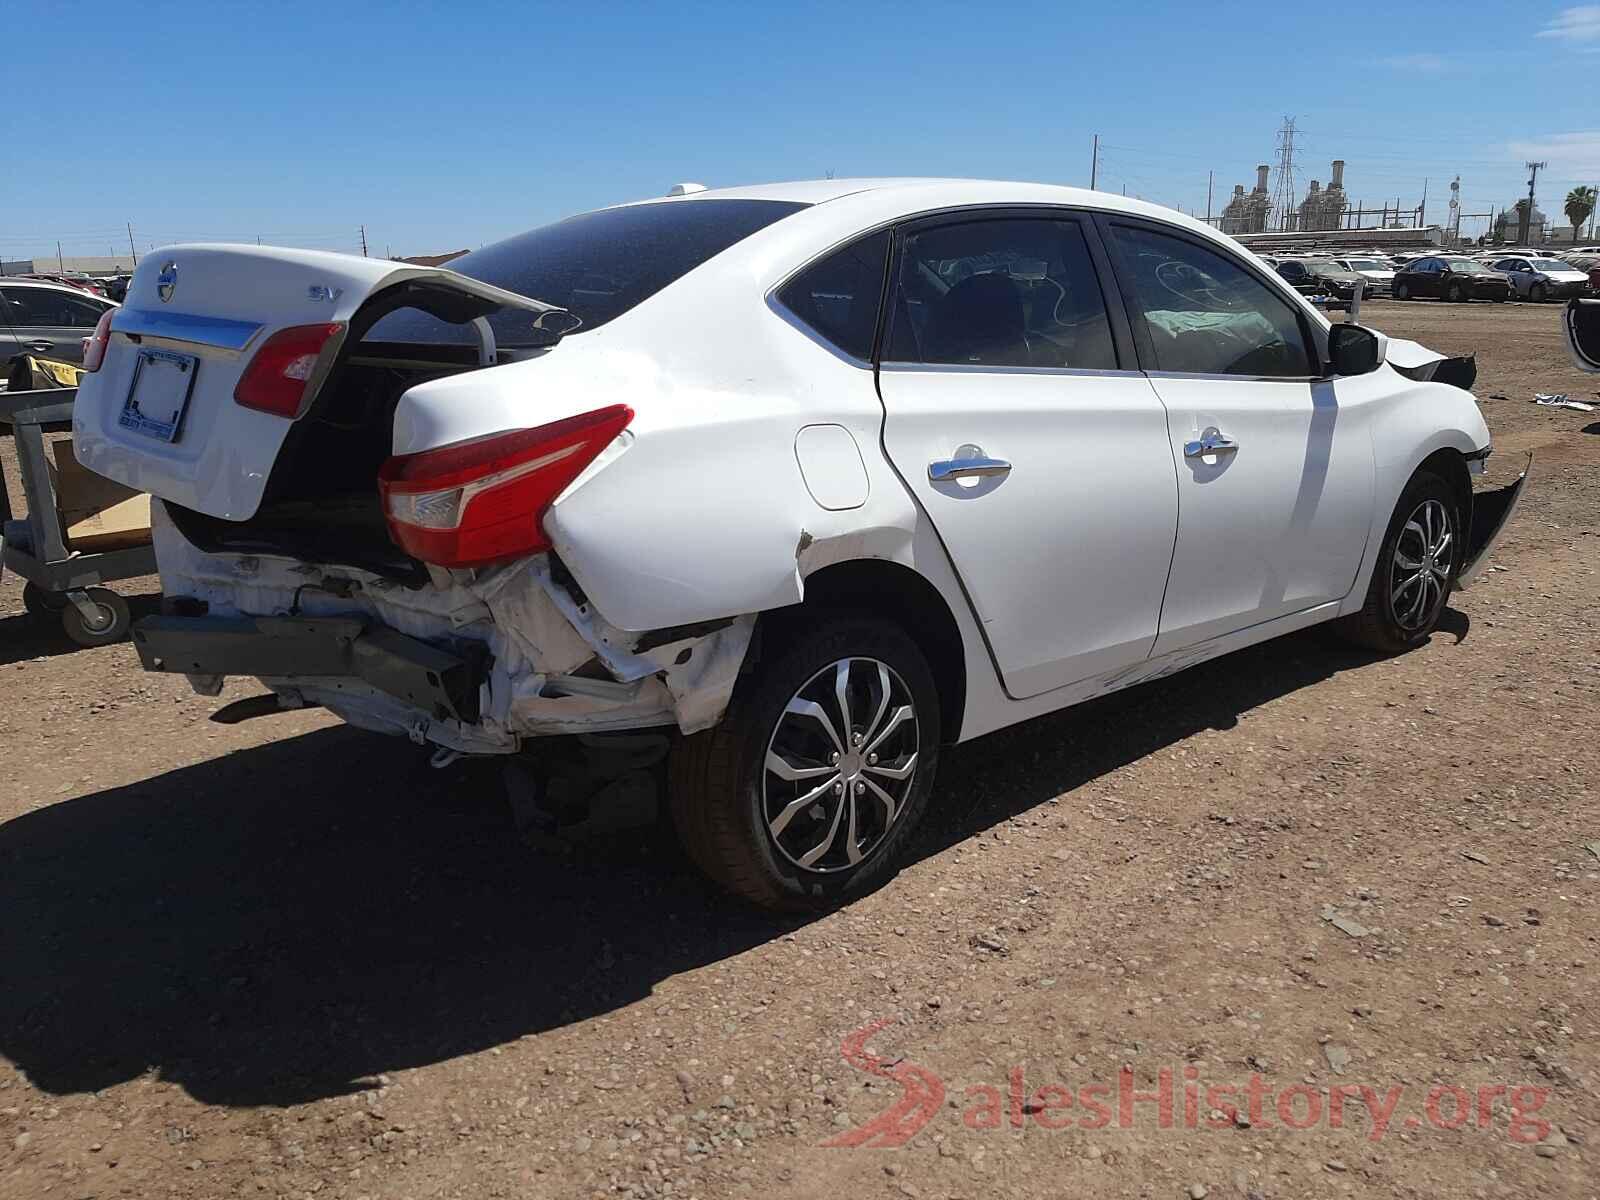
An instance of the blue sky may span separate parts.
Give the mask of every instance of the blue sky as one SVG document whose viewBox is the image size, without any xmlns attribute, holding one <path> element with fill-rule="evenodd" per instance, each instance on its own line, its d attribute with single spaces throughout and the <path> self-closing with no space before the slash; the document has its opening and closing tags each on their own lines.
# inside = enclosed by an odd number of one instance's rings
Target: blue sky
<svg viewBox="0 0 1600 1200">
<path fill-rule="evenodd" d="M 949 174 L 1088 184 L 1091 135 L 1102 136 L 1101 187 L 1203 212 L 1209 168 L 1220 200 L 1270 157 L 1284 115 L 1297 117 L 1299 190 L 1343 156 L 1352 200 L 1418 202 L 1427 178 L 1430 220 L 1443 220 L 1451 176 L 1461 174 L 1466 212 L 1507 204 L 1526 191 L 1525 158 L 1547 159 L 1539 206 L 1553 215 L 1575 182 L 1600 183 L 1600 5 L 1504 3 L 1397 5 L 1365 23 L 1342 11 L 1295 4 L 784 3 L 558 4 L 128 3 L 53 6 L 46 35 L 9 56 L 4 78 L 13 101 L 9 161 L 0 184 L 0 254 L 125 250 L 129 221 L 140 251 L 181 239 L 253 239 L 356 251 L 361 223 L 374 253 L 412 254 L 480 244 L 594 206 L 661 193 L 680 179 L 718 185 L 824 175 Z"/>
</svg>

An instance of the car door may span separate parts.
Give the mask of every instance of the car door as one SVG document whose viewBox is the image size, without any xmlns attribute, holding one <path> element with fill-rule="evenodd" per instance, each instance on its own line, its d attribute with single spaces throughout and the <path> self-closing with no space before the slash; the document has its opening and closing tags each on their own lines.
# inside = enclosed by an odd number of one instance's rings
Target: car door
<svg viewBox="0 0 1600 1200">
<path fill-rule="evenodd" d="M 936 528 L 973 605 L 1008 695 L 1023 698 L 1145 660 L 1154 642 L 1177 523 L 1177 489 L 1163 405 L 1134 362 L 1124 314 L 1109 303 L 1109 265 L 1090 219 L 1054 209 L 931 218 L 899 231 L 887 333 L 878 363 L 886 453 Z"/>
<path fill-rule="evenodd" d="M 20 352 L 76 365 L 82 362 L 82 341 L 92 333 L 107 305 L 86 295 L 80 296 L 64 288 L 10 286 L 0 288 L 7 300 L 12 320 L 12 333 Z"/>
<path fill-rule="evenodd" d="M 1324 378 L 1307 316 L 1300 305 L 1226 249 L 1183 230 L 1129 218 L 1103 218 L 1141 361 L 1167 409 L 1172 453 L 1178 469 L 1180 527 L 1154 651 L 1157 655 L 1344 597 L 1353 585 L 1370 526 L 1374 469 L 1366 403 L 1374 389 L 1352 389 L 1353 403 L 1343 404 L 1337 384 Z"/>
</svg>

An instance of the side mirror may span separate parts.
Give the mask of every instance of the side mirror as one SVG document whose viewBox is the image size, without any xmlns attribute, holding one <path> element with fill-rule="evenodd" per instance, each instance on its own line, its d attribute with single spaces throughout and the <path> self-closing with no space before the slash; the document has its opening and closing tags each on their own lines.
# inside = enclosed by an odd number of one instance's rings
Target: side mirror
<svg viewBox="0 0 1600 1200">
<path fill-rule="evenodd" d="M 1572 299 L 1567 306 L 1564 322 L 1564 330 L 1572 362 L 1581 370 L 1591 373 L 1600 373 L 1600 300 Z"/>
<path fill-rule="evenodd" d="M 1384 361 L 1386 347 L 1384 338 L 1375 331 L 1356 324 L 1334 324 L 1328 330 L 1328 352 L 1329 364 L 1333 374 L 1343 376 L 1362 375 L 1376 370 Z"/>
</svg>

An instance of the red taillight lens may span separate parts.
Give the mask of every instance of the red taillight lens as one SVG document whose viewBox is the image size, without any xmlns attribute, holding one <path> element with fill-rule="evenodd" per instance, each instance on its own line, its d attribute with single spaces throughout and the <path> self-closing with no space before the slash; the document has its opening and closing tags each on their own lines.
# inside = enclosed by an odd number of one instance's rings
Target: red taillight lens
<svg viewBox="0 0 1600 1200">
<path fill-rule="evenodd" d="M 344 330 L 342 322 L 286 327 L 270 337 L 255 354 L 235 388 L 234 399 L 241 406 L 293 419 L 300 414 L 307 386 L 324 352 Z"/>
<path fill-rule="evenodd" d="M 472 439 L 420 453 L 390 458 L 379 471 L 379 488 L 388 525 L 396 543 L 415 558 L 444 567 L 475 566 L 543 551 L 551 547 L 541 522 L 551 503 L 630 422 L 635 413 L 627 405 L 614 405 L 540 426 Z"/>
<path fill-rule="evenodd" d="M 111 323 L 115 309 L 107 309 L 99 319 L 92 335 L 84 340 L 82 346 L 82 367 L 85 372 L 90 373 L 98 371 L 103 363 L 109 340 Z"/>
</svg>

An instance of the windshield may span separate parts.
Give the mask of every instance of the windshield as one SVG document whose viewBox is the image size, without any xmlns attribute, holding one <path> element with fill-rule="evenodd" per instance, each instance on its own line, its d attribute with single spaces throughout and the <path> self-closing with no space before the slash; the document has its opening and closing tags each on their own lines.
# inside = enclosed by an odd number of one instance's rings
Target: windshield
<svg viewBox="0 0 1600 1200">
<path fill-rule="evenodd" d="M 446 269 L 569 310 L 579 321 L 568 333 L 577 335 L 607 323 L 739 241 L 807 205 L 794 202 L 742 199 L 710 199 L 642 204 L 588 212 L 500 241 L 451 261 Z M 470 325 L 451 325 L 412 308 L 384 316 L 366 336 L 373 341 L 472 343 L 476 338 Z M 488 316 L 499 346 L 545 345 L 551 339 L 533 328 L 534 314 L 520 310 L 501 310 Z"/>
<path fill-rule="evenodd" d="M 1444 260 L 1453 272 L 1461 274 L 1494 274 L 1491 270 L 1482 264 L 1472 260 L 1451 258 Z"/>
<path fill-rule="evenodd" d="M 1356 271 L 1382 271 L 1393 270 L 1390 263 L 1372 259 L 1353 259 L 1348 261 L 1349 268 Z"/>
<path fill-rule="evenodd" d="M 1546 272 L 1571 272 L 1577 269 L 1565 261 L 1552 259 L 1533 259 L 1529 262 L 1535 271 Z"/>
<path fill-rule="evenodd" d="M 1353 272 L 1337 264 L 1323 262 L 1307 264 L 1312 274 L 1333 278 L 1342 278 L 1350 276 Z"/>
</svg>

